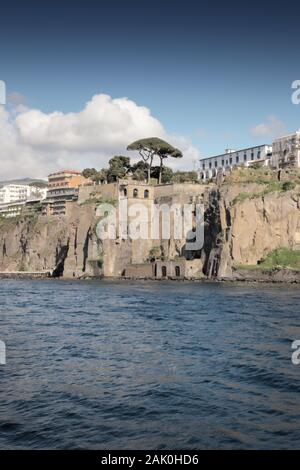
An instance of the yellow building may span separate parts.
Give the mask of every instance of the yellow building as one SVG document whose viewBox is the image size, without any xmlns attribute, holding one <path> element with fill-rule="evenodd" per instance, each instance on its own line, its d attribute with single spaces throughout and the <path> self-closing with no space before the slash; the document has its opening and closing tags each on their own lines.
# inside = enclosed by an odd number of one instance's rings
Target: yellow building
<svg viewBox="0 0 300 470">
<path fill-rule="evenodd" d="M 59 188 L 78 188 L 79 186 L 86 185 L 91 183 L 90 179 L 84 177 L 80 171 L 76 170 L 61 170 L 61 171 L 48 175 L 48 190 Z"/>
<path fill-rule="evenodd" d="M 80 187 L 88 185 L 93 182 L 89 179 L 84 177 L 80 171 L 76 170 L 61 170 L 61 171 L 48 175 L 48 185 L 47 198 L 43 203 L 43 207 L 42 211 L 43 215 L 66 215 L 67 205 L 68 202 L 77 201 L 79 188 Z"/>
</svg>

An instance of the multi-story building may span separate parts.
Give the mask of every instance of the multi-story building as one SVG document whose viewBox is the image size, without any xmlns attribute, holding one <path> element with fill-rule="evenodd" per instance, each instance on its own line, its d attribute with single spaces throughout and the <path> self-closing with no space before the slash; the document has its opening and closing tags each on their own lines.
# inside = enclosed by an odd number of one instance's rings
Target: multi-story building
<svg viewBox="0 0 300 470">
<path fill-rule="evenodd" d="M 46 188 L 42 188 L 34 186 L 26 185 L 11 184 L 3 186 L 0 190 L 0 204 L 7 204 L 17 202 L 21 202 L 26 201 L 30 199 L 44 199 L 46 196 Z"/>
<path fill-rule="evenodd" d="M 207 158 L 200 159 L 199 178 L 202 180 L 206 180 L 216 176 L 218 172 L 225 173 L 226 170 L 230 170 L 235 166 L 243 165 L 246 166 L 250 166 L 256 163 L 267 166 L 270 164 L 270 160 L 272 153 L 272 146 L 268 144 L 263 144 L 263 145 L 252 147 L 236 150 L 226 148 L 225 153 Z"/>
<path fill-rule="evenodd" d="M 7 218 L 17 217 L 17 216 L 21 215 L 26 203 L 26 201 L 21 201 L 17 202 L 13 202 L 0 204 L 0 217 Z"/>
<path fill-rule="evenodd" d="M 51 191 L 52 189 L 65 188 L 77 188 L 82 185 L 85 185 L 91 181 L 84 177 L 80 171 L 76 170 L 61 170 L 61 171 L 48 175 L 48 190 Z"/>
<path fill-rule="evenodd" d="M 27 201 L 34 200 L 43 200 L 46 198 L 47 194 L 47 187 L 43 187 L 31 186 L 30 187 L 29 193 L 27 197 Z"/>
<path fill-rule="evenodd" d="M 20 185 L 10 184 L 3 186 L 0 190 L 0 204 L 3 204 L 15 202 L 26 201 L 27 198 L 29 193 L 29 186 L 25 185 Z"/>
<path fill-rule="evenodd" d="M 84 177 L 80 171 L 74 170 L 63 170 L 49 175 L 48 180 L 48 187 L 47 196 L 43 203 L 42 215 L 65 215 L 68 202 L 76 201 L 78 198 L 78 193 L 79 187 L 91 184 L 91 180 Z"/>
<path fill-rule="evenodd" d="M 300 167 L 300 129 L 294 133 L 275 139 L 273 143 L 272 157 L 271 162 L 272 166 L 276 168 L 295 167 Z"/>
<path fill-rule="evenodd" d="M 0 217 L 9 218 L 16 217 L 22 215 L 26 216 L 41 213 L 42 207 L 42 199 L 28 199 L 27 201 L 13 202 L 8 203 L 0 204 Z"/>
</svg>

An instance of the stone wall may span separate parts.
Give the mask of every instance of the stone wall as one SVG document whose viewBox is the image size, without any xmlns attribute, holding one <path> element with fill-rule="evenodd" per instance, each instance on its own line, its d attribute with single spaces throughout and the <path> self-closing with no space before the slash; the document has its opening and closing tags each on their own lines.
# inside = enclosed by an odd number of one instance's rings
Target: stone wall
<svg viewBox="0 0 300 470">
<path fill-rule="evenodd" d="M 78 200 L 78 204 L 81 204 L 96 196 L 100 195 L 108 199 L 118 199 L 118 183 L 110 183 L 108 184 L 95 185 L 87 186 L 83 186 L 79 188 Z"/>
<path fill-rule="evenodd" d="M 143 264 L 135 264 L 127 265 L 125 268 L 124 277 L 135 279 L 142 279 L 153 278 L 154 276 L 154 265 L 145 263 Z"/>
</svg>

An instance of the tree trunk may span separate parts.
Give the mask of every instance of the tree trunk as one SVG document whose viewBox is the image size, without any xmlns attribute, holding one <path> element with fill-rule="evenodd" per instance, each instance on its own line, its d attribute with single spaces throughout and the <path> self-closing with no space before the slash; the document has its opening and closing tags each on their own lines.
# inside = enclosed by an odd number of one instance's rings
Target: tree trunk
<svg viewBox="0 0 300 470">
<path fill-rule="evenodd" d="M 160 163 L 159 178 L 159 183 L 160 185 L 162 181 L 162 177 L 163 161 L 163 157 L 160 157 Z"/>
<path fill-rule="evenodd" d="M 151 171 L 153 160 L 153 154 L 150 158 L 150 161 L 148 171 L 148 184 L 150 183 L 151 175 Z"/>
</svg>

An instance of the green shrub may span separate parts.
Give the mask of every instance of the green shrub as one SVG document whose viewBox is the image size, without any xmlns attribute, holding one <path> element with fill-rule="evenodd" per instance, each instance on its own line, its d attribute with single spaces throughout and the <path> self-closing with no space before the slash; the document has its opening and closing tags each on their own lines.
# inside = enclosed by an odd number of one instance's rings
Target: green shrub
<svg viewBox="0 0 300 470">
<path fill-rule="evenodd" d="M 292 181 L 287 181 L 282 184 L 282 189 L 283 191 L 287 191 L 295 189 L 296 185 L 296 183 Z"/>
<path fill-rule="evenodd" d="M 147 257 L 146 261 L 149 262 L 153 262 L 157 260 L 164 260 L 164 252 L 161 246 L 153 246 L 149 251 L 148 257 Z"/>
<path fill-rule="evenodd" d="M 296 270 L 300 270 L 300 250 L 294 250 L 284 247 L 271 251 L 264 259 L 259 261 L 257 265 L 236 265 L 235 268 L 240 269 L 253 270 L 257 269 L 264 270 L 271 270 L 281 268 L 287 268 Z"/>
<path fill-rule="evenodd" d="M 81 206 L 93 204 L 98 204 L 96 205 L 105 204 L 109 204 L 115 207 L 117 206 L 117 200 L 110 198 L 105 197 L 100 194 L 98 195 L 94 194 L 93 196 L 79 204 Z"/>
</svg>

